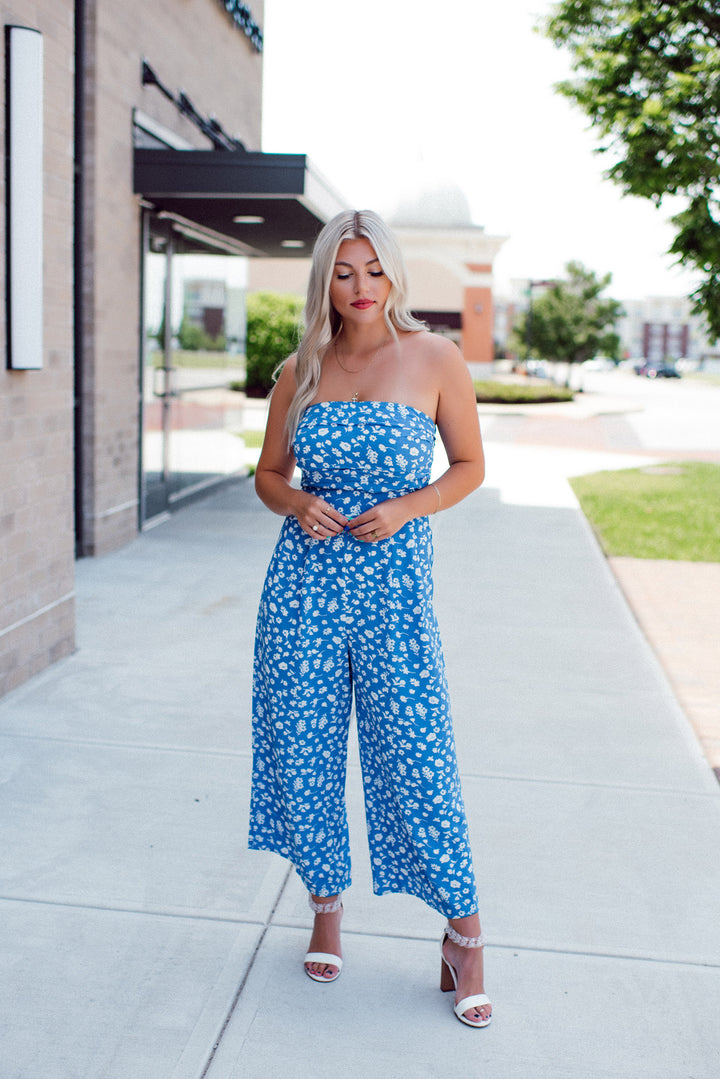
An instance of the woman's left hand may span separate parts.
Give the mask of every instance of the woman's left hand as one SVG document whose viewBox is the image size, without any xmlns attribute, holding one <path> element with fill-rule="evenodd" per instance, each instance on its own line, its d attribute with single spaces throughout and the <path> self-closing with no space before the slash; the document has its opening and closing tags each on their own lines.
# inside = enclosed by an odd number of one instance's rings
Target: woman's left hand
<svg viewBox="0 0 720 1079">
<path fill-rule="evenodd" d="M 350 521 L 347 527 L 355 539 L 365 542 L 376 542 L 387 539 L 393 535 L 410 519 L 402 504 L 402 498 L 386 500 L 377 504 Z"/>
</svg>

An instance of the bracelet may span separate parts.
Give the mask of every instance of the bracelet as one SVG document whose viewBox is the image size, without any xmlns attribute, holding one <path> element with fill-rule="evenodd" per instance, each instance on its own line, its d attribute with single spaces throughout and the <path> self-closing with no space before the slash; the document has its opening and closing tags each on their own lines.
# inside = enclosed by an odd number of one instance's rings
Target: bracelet
<svg viewBox="0 0 720 1079">
<path fill-rule="evenodd" d="M 428 485 L 433 487 L 437 495 L 438 501 L 436 509 L 433 513 L 437 513 L 441 508 L 442 502 L 440 490 L 434 482 L 432 482 Z"/>
</svg>

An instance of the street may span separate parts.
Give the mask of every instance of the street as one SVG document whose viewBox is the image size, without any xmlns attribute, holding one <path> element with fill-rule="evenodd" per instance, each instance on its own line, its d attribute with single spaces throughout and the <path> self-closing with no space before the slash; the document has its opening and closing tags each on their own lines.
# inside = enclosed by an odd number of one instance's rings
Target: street
<svg viewBox="0 0 720 1079">
<path fill-rule="evenodd" d="M 689 377 L 655 380 L 637 376 L 631 371 L 623 369 L 618 371 L 583 373 L 585 393 L 607 395 L 626 400 L 630 407 L 624 418 L 636 436 L 642 448 L 651 451 L 679 453 L 686 451 L 707 451 L 711 460 L 714 454 L 720 456 L 720 386 Z"/>
</svg>

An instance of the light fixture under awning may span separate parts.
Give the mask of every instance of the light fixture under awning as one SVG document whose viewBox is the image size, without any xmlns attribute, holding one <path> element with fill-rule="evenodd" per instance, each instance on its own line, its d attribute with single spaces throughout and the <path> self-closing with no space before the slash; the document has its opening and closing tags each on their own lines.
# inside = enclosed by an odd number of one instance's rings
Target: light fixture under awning
<svg viewBox="0 0 720 1079">
<path fill-rule="evenodd" d="M 262 152 L 149 149 L 136 147 L 134 151 L 134 191 L 165 220 L 182 220 L 186 228 L 192 225 L 227 239 L 236 250 L 257 257 L 307 257 L 322 225 L 348 206 L 303 155 L 266 154 Z"/>
</svg>

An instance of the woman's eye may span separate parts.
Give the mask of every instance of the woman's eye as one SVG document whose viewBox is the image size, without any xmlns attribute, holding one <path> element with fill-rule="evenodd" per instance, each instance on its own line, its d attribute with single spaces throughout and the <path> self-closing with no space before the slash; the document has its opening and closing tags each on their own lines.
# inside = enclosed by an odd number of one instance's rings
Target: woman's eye
<svg viewBox="0 0 720 1079">
<path fill-rule="evenodd" d="M 340 280 L 345 280 L 349 278 L 351 274 L 347 273 L 341 273 L 337 274 L 337 279 Z"/>
<path fill-rule="evenodd" d="M 372 271 L 370 272 L 370 276 L 375 277 L 380 277 L 385 276 L 384 271 L 380 270 L 381 271 Z"/>
</svg>

